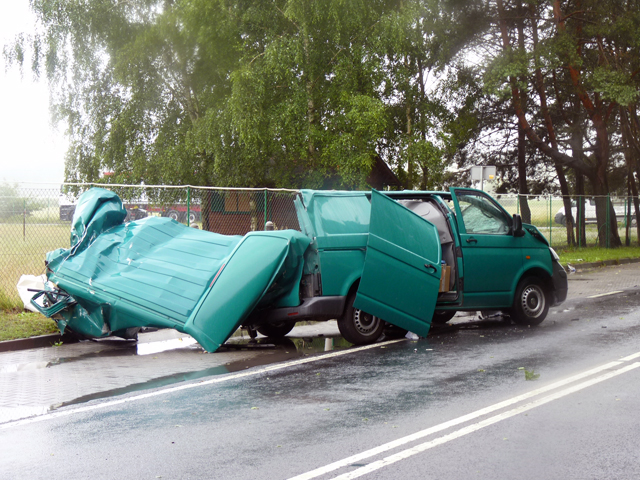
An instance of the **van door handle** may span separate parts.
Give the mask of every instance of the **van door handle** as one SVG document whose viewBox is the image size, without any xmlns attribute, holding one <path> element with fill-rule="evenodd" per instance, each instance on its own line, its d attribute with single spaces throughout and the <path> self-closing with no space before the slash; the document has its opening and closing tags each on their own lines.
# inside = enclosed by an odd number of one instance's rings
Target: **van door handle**
<svg viewBox="0 0 640 480">
<path fill-rule="evenodd" d="M 427 269 L 432 271 L 433 274 L 437 273 L 437 270 L 435 266 L 429 264 L 425 264 L 425 266 Z"/>
<path fill-rule="evenodd" d="M 476 239 L 472 237 L 471 238 L 467 238 L 466 241 L 468 243 L 477 243 L 477 239 Z"/>
</svg>

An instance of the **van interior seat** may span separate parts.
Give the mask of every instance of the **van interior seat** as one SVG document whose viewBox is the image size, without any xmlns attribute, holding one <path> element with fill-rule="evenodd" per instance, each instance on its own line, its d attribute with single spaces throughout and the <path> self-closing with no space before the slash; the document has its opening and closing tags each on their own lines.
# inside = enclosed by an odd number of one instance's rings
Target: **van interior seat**
<svg viewBox="0 0 640 480">
<path fill-rule="evenodd" d="M 456 267 L 455 246 L 452 234 L 448 223 L 443 213 L 438 206 L 428 200 L 399 200 L 398 202 L 418 215 L 432 223 L 437 228 L 440 240 L 442 251 L 442 259 L 447 265 L 451 267 L 451 276 L 449 289 L 453 291 L 455 283 L 455 271 Z"/>
</svg>

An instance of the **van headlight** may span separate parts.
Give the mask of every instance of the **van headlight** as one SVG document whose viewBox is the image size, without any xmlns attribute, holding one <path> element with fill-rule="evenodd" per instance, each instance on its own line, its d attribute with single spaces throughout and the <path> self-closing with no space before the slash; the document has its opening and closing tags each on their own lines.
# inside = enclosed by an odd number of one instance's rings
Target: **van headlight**
<svg viewBox="0 0 640 480">
<path fill-rule="evenodd" d="M 551 253 L 552 258 L 557 262 L 560 263 L 560 258 L 553 248 L 549 247 L 549 249 Z"/>
</svg>

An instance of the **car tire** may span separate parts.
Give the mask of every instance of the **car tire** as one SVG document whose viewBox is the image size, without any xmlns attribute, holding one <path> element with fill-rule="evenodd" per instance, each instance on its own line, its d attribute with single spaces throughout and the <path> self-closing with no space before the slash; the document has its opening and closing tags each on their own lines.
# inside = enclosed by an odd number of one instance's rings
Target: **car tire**
<svg viewBox="0 0 640 480">
<path fill-rule="evenodd" d="M 355 300 L 355 292 L 347 298 L 347 305 L 342 316 L 338 320 L 338 327 L 343 337 L 349 342 L 356 345 L 362 345 L 374 343 L 382 334 L 386 323 L 381 319 L 358 309 L 354 308 L 353 304 Z"/>
<path fill-rule="evenodd" d="M 168 217 L 176 221 L 180 220 L 179 219 L 179 214 L 177 211 L 173 210 L 169 210 L 166 215 Z"/>
<path fill-rule="evenodd" d="M 194 224 L 197 220 L 197 214 L 194 212 L 190 212 L 188 216 L 190 225 L 191 224 Z"/>
<path fill-rule="evenodd" d="M 388 323 L 386 323 L 383 332 L 385 339 L 393 339 L 402 338 L 406 336 L 408 332 L 408 330 L 396 326 Z"/>
<path fill-rule="evenodd" d="M 281 322 L 270 324 L 261 325 L 256 329 L 259 333 L 267 337 L 274 338 L 282 338 L 286 336 L 294 327 L 296 323 L 295 321 L 288 321 L 286 320 Z"/>
<path fill-rule="evenodd" d="M 530 276 L 524 278 L 519 282 L 514 300 L 513 306 L 510 312 L 511 319 L 516 323 L 522 325 L 539 325 L 547 316 L 550 304 L 550 297 L 544 284 L 538 277 Z"/>
<path fill-rule="evenodd" d="M 454 310 L 436 310 L 433 315 L 431 323 L 437 325 L 443 325 L 450 321 L 455 315 L 458 312 Z"/>
</svg>

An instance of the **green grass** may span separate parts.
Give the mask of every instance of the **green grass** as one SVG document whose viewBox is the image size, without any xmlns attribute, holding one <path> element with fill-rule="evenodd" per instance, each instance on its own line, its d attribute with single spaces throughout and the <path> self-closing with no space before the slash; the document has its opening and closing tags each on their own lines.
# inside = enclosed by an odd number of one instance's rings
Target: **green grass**
<svg viewBox="0 0 640 480">
<path fill-rule="evenodd" d="M 607 260 L 613 260 L 627 258 L 640 258 L 640 247 L 635 246 L 633 247 L 622 247 L 614 249 L 609 249 L 597 247 L 581 248 L 572 248 L 558 249 L 557 252 L 561 259 L 561 263 L 565 264 L 569 263 L 575 265 L 583 263 L 599 262 Z"/>
<path fill-rule="evenodd" d="M 54 321 L 37 313 L 15 310 L 10 310 L 6 311 L 0 311 L 0 341 L 27 338 L 35 336 L 58 333 L 58 329 Z"/>
<path fill-rule="evenodd" d="M 0 224 L 0 309 L 5 309 L 20 306 L 21 302 L 17 293 L 16 285 L 21 275 L 26 274 L 40 275 L 45 272 L 44 262 L 46 253 L 61 247 L 69 248 L 70 223 L 57 223 L 30 223 L 24 224 L 8 223 Z"/>
</svg>

